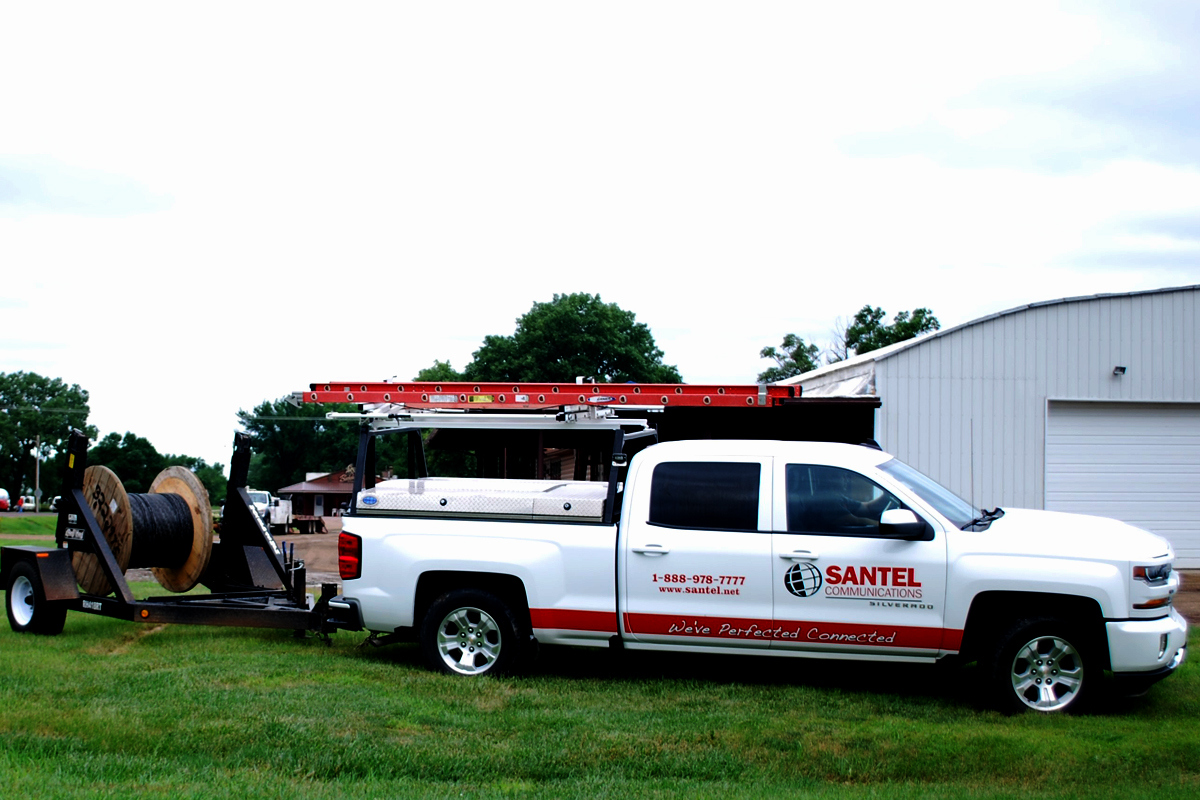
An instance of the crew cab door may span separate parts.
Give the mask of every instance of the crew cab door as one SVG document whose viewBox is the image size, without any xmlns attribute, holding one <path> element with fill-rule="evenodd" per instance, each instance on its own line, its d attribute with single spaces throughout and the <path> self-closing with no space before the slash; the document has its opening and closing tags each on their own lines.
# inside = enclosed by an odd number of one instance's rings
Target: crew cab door
<svg viewBox="0 0 1200 800">
<path fill-rule="evenodd" d="M 769 647 L 772 610 L 772 459 L 759 457 L 731 458 L 717 457 L 699 461 L 663 461 L 639 473 L 623 525 L 620 584 L 623 588 L 622 621 L 625 635 L 634 642 L 709 647 Z"/>
<path fill-rule="evenodd" d="M 774 618 L 781 631 L 773 647 L 835 653 L 879 653 L 920 656 L 936 655 L 942 644 L 946 571 L 946 534 L 926 521 L 926 541 L 885 538 L 879 522 L 884 511 L 897 508 L 915 510 L 903 501 L 900 489 L 888 490 L 879 481 L 854 470 L 828 465 L 788 463 L 776 463 L 773 550 Z"/>
</svg>

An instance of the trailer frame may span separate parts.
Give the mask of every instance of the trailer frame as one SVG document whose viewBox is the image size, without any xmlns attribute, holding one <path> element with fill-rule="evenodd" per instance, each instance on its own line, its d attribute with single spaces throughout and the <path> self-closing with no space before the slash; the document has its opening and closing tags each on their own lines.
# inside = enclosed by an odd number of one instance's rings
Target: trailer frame
<svg viewBox="0 0 1200 800">
<path fill-rule="evenodd" d="M 77 429 L 70 434 L 64 477 L 65 491 L 59 503 L 54 548 L 20 545 L 0 547 L 0 575 L 8 595 L 10 623 L 14 629 L 53 634 L 60 633 L 65 610 L 131 621 L 158 624 L 185 624 L 290 629 L 303 636 L 308 631 L 324 638 L 337 629 L 362 629 L 350 606 L 336 601 L 337 583 L 323 583 L 316 601 L 307 590 L 305 565 L 282 551 L 253 507 L 246 490 L 251 451 L 249 435 L 236 433 L 219 542 L 214 542 L 210 562 L 199 582 L 211 591 L 136 599 L 84 494 L 84 474 L 87 464 L 87 437 Z M 104 595 L 80 591 L 71 559 L 75 553 L 94 553 L 112 591 Z M 11 608 L 14 584 L 20 580 L 26 601 L 35 624 L 17 625 Z"/>
</svg>

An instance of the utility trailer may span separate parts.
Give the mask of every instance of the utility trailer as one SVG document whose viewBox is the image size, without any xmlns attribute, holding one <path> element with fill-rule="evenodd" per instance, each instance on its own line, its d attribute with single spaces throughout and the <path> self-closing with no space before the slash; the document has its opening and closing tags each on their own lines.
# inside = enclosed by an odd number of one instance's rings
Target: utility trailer
<svg viewBox="0 0 1200 800">
<path fill-rule="evenodd" d="M 62 631 L 68 610 L 137 622 L 190 624 L 289 629 L 301 635 L 308 631 L 324 637 L 338 628 L 358 628 L 330 604 L 338 585 L 323 584 L 316 602 L 307 591 L 305 563 L 284 553 L 273 539 L 246 492 L 251 447 L 247 434 L 236 434 L 220 541 L 212 542 L 211 512 L 205 490 L 180 487 L 185 475 L 168 476 L 163 491 L 188 503 L 192 531 L 166 525 L 151 512 L 136 512 L 152 495 L 126 495 L 115 477 L 95 479 L 95 472 L 87 476 L 87 437 L 75 430 L 69 440 L 63 494 L 59 504 L 54 548 L 12 545 L 0 548 L 0 575 L 7 593 L 7 614 L 13 631 L 55 635 Z M 201 583 L 210 592 L 136 599 L 125 578 L 129 545 L 154 557 L 175 552 L 172 565 L 133 563 L 152 567 L 160 583 L 179 593 Z M 141 532 L 135 524 L 142 513 Z"/>
</svg>

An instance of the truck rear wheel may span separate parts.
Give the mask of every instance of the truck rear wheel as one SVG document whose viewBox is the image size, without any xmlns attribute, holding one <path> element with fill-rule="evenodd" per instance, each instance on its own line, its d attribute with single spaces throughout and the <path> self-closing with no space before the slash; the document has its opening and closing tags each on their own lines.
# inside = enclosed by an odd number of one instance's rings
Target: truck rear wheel
<svg viewBox="0 0 1200 800">
<path fill-rule="evenodd" d="M 420 636 L 421 647 L 428 662 L 433 669 L 449 674 L 473 676 L 511 672 L 522 662 L 526 651 L 528 636 L 522 637 L 517 617 L 505 602 L 488 592 L 470 589 L 458 589 L 444 594 L 431 605 L 423 620 Z"/>
<path fill-rule="evenodd" d="M 65 603 L 46 601 L 44 587 L 36 569 L 27 563 L 19 562 L 10 570 L 6 585 L 6 608 L 11 629 L 15 632 L 29 632 L 47 635 L 57 635 L 63 630 L 67 609 Z"/>
<path fill-rule="evenodd" d="M 998 640 L 990 660 L 990 687 L 1000 709 L 1011 714 L 1030 709 L 1045 713 L 1079 710 L 1085 689 L 1090 690 L 1101 674 L 1090 659 L 1089 641 L 1077 628 L 1058 618 L 1030 618 L 1016 621 Z"/>
</svg>

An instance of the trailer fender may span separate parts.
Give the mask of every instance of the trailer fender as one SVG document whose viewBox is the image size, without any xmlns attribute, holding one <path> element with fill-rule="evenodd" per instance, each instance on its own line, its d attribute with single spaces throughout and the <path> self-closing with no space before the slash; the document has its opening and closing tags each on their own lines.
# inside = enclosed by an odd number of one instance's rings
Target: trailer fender
<svg viewBox="0 0 1200 800">
<path fill-rule="evenodd" d="M 3 577 L 3 586 L 7 587 L 11 570 L 17 563 L 28 563 L 32 565 L 41 581 L 46 601 L 74 600 L 80 596 L 69 550 L 29 546 L 6 546 L 0 549 L 0 573 Z"/>
</svg>

